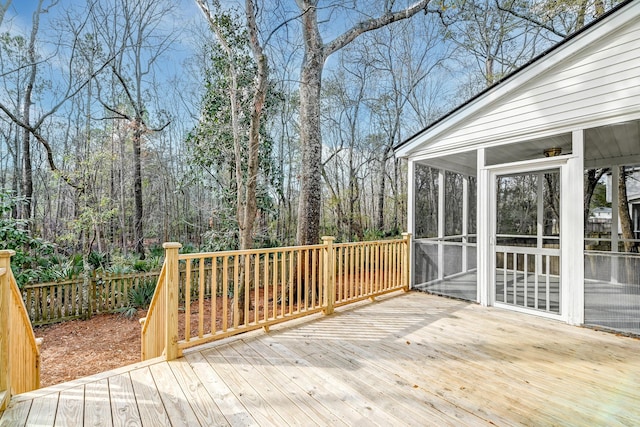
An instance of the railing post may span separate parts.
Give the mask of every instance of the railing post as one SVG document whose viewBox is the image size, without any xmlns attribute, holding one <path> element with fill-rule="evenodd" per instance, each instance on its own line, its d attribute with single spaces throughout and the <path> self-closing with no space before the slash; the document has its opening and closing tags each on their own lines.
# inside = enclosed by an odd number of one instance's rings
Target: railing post
<svg viewBox="0 0 640 427">
<path fill-rule="evenodd" d="M 335 256 L 333 244 L 335 238 L 331 236 L 323 236 L 322 239 L 324 246 L 323 250 L 324 254 L 323 271 L 323 282 L 324 290 L 323 313 L 328 316 L 334 312 L 335 298 L 336 298 L 335 291 L 335 269 L 334 264 Z"/>
<path fill-rule="evenodd" d="M 178 297 L 179 275 L 179 262 L 178 258 L 179 250 L 182 246 L 179 242 L 168 242 L 163 244 L 165 251 L 166 274 L 164 287 L 166 306 L 165 318 L 167 323 L 165 330 L 165 356 L 167 360 L 175 360 L 178 356 Z"/>
<path fill-rule="evenodd" d="M 41 364 L 42 360 L 41 356 L 42 352 L 41 351 L 43 342 L 43 338 L 40 337 L 35 339 L 37 350 L 35 380 L 36 381 L 34 390 L 35 389 L 39 389 L 41 384 L 40 382 Z"/>
<path fill-rule="evenodd" d="M 402 271 L 403 283 L 403 291 L 408 292 L 410 288 L 411 257 L 411 233 L 405 231 L 402 235 L 404 242 L 404 247 L 405 247 L 403 263 Z"/>
<path fill-rule="evenodd" d="M 0 276 L 0 410 L 4 410 L 11 396 L 11 389 L 9 343 L 9 323 L 10 297 L 10 259 L 16 252 L 12 250 L 0 250 L 0 270 L 4 269 Z"/>
</svg>

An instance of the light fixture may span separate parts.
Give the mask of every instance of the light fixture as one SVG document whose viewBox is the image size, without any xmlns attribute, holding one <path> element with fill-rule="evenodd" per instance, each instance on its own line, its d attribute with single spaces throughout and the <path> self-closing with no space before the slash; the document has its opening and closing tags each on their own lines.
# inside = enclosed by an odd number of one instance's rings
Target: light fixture
<svg viewBox="0 0 640 427">
<path fill-rule="evenodd" d="M 553 157 L 557 156 L 561 154 L 562 150 L 560 147 L 553 147 L 551 148 L 546 148 L 543 152 L 545 157 Z"/>
</svg>

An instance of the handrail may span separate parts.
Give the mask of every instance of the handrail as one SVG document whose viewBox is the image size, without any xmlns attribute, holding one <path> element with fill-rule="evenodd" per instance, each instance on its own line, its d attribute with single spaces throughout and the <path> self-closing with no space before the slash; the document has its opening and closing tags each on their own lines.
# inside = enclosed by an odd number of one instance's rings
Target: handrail
<svg viewBox="0 0 640 427">
<path fill-rule="evenodd" d="M 166 317 L 165 311 L 166 307 L 164 300 L 164 289 L 166 273 L 166 265 L 163 264 L 158 280 L 156 288 L 148 309 L 146 317 L 139 319 L 142 326 L 141 333 L 141 360 L 146 360 L 161 356 L 165 348 L 164 335 L 164 330 L 166 323 L 165 319 Z"/>
<path fill-rule="evenodd" d="M 37 389 L 40 385 L 40 351 L 41 339 L 36 339 L 20 292 L 10 267 L 10 259 L 16 252 L 11 250 L 0 250 L 0 410 L 4 410 L 8 404 L 12 395 Z"/>
<path fill-rule="evenodd" d="M 287 246 L 289 247 L 267 248 L 223 251 L 213 252 L 179 254 L 179 260 L 208 258 L 214 256 L 232 256 L 250 254 L 263 254 L 272 252 L 277 249 L 283 251 L 294 250 L 300 248 L 300 246 Z M 317 245 L 308 245 L 304 248 L 321 248 L 325 245 L 319 244 Z"/>
<path fill-rule="evenodd" d="M 548 255 L 557 256 L 560 252 L 561 248 L 540 248 L 534 247 L 518 246 L 496 245 L 494 250 L 498 253 L 513 253 L 517 254 L 540 255 Z"/>
<path fill-rule="evenodd" d="M 165 265 L 146 318 L 142 320 L 142 360 L 163 355 L 169 360 L 179 357 L 184 349 L 241 333 L 262 328 L 267 332 L 272 325 L 320 312 L 330 316 L 334 308 L 395 291 L 409 289 L 411 234 L 403 233 L 403 239 L 347 243 L 334 243 L 334 237 L 323 237 L 323 243 L 318 245 L 188 254 L 178 254 L 180 243 L 165 243 Z"/>
<path fill-rule="evenodd" d="M 631 257 L 635 258 L 640 257 L 640 254 L 635 252 L 608 251 L 588 250 L 584 250 L 584 255 L 596 256 L 623 257 Z"/>
</svg>

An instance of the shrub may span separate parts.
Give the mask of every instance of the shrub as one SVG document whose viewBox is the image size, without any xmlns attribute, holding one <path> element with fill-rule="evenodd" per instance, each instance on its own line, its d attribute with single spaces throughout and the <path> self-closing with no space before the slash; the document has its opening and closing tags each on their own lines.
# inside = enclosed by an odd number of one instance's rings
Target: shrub
<svg viewBox="0 0 640 427">
<path fill-rule="evenodd" d="M 154 244 L 149 249 L 149 251 L 150 257 L 156 258 L 154 257 L 160 257 L 160 258 L 164 256 L 164 248 L 160 245 Z"/>
<path fill-rule="evenodd" d="M 124 264 L 114 264 L 105 269 L 106 272 L 114 274 L 124 274 L 131 273 L 134 271 L 132 267 L 128 265 Z"/>
<path fill-rule="evenodd" d="M 42 239 L 33 237 L 28 227 L 28 221 L 12 218 L 12 211 L 25 202 L 25 198 L 16 196 L 11 190 L 0 189 L 0 249 L 10 249 L 17 252 L 11 261 L 13 272 L 17 282 L 20 287 L 27 283 L 33 283 L 39 281 L 42 273 L 50 264 L 48 257 L 53 254 L 54 245 Z"/>
<path fill-rule="evenodd" d="M 136 314 L 138 309 L 148 309 L 154 294 L 156 286 L 156 281 L 153 279 L 145 279 L 137 286 L 131 289 L 128 294 L 128 305 L 118 310 L 121 314 L 128 318 L 132 317 Z"/>
<path fill-rule="evenodd" d="M 95 251 L 92 251 L 89 255 L 88 260 L 94 270 L 105 269 L 109 264 L 109 254 Z"/>
<path fill-rule="evenodd" d="M 136 287 L 130 290 L 128 296 L 129 304 L 136 308 L 140 308 L 145 309 L 149 307 L 155 291 L 156 285 L 155 279 L 146 279 Z"/>
<path fill-rule="evenodd" d="M 135 260 L 133 264 L 133 269 L 136 271 L 146 272 L 150 270 L 148 264 L 145 260 Z"/>
</svg>

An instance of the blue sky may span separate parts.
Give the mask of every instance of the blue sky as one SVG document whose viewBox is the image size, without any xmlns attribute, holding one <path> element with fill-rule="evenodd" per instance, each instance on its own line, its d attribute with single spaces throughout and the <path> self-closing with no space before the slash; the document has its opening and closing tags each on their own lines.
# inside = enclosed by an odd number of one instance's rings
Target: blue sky
<svg viewBox="0 0 640 427">
<path fill-rule="evenodd" d="M 37 6 L 38 0 L 13 0 L 9 9 L 0 28 L 3 32 L 8 31 L 14 34 L 20 34 L 27 37 L 31 29 L 32 16 Z M 201 13 L 194 0 L 171 0 L 177 6 L 174 14 L 167 18 L 166 27 L 173 26 L 183 29 L 191 29 L 196 25 L 204 24 L 204 20 Z M 51 9 L 50 13 L 46 14 L 41 17 L 41 31 L 47 27 L 46 22 L 50 20 L 58 17 L 61 11 L 74 5 L 80 5 L 86 3 L 81 0 L 58 0 L 58 4 Z M 192 46 L 190 42 L 191 37 L 180 37 L 176 49 L 180 51 L 191 50 Z M 46 9 L 52 2 L 52 0 L 45 0 L 43 5 Z"/>
<path fill-rule="evenodd" d="M 31 16 L 37 5 L 38 0 L 13 0 L 10 8 L 5 17 L 5 21 L 9 20 L 13 20 L 14 26 L 18 28 L 30 28 Z M 200 11 L 196 5 L 194 0 L 172 0 L 178 7 L 180 14 L 175 17 L 176 20 L 183 21 L 187 24 L 194 17 L 200 15 Z M 74 4 L 84 3 L 81 0 L 59 0 L 58 4 L 52 9 L 52 16 L 59 10 Z M 45 0 L 44 6 L 46 7 L 51 4 L 51 0 Z"/>
</svg>

